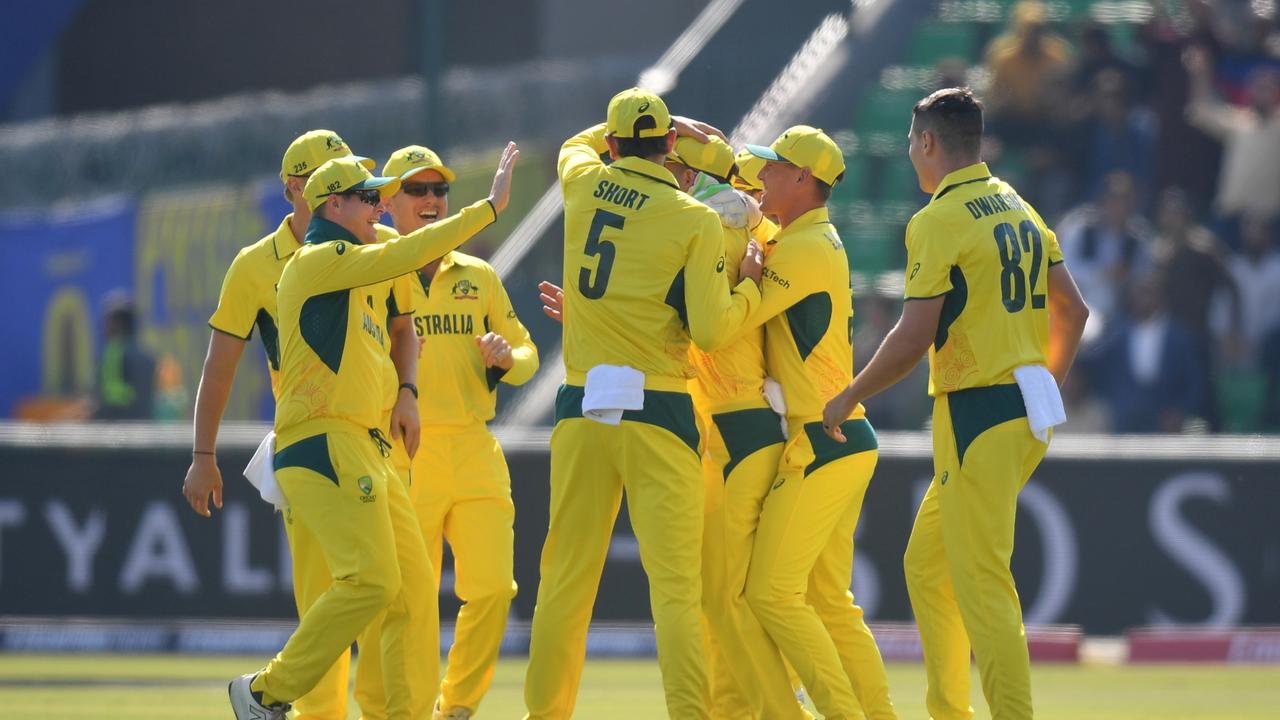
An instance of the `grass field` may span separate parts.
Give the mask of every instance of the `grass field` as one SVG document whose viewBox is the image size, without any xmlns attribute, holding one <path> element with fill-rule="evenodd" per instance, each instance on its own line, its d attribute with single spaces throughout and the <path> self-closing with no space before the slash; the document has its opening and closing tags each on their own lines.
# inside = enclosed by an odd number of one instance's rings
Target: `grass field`
<svg viewBox="0 0 1280 720">
<path fill-rule="evenodd" d="M 261 658 L 164 656 L 60 656 L 8 654 L 0 657 L 0 718 L 135 720 L 144 718 L 225 719 L 231 716 L 224 689 L 228 678 L 256 667 Z M 1152 667 L 1037 665 L 1032 672 L 1039 720 L 1273 720 L 1280 716 L 1280 674 L 1275 666 L 1172 666 Z M 652 720 L 665 717 L 656 663 L 650 660 L 593 660 L 586 669 L 575 717 L 590 720 Z M 502 661 L 480 717 L 497 720 L 522 718 L 521 687 L 525 662 L 521 657 Z M 923 668 L 914 664 L 890 665 L 890 682 L 900 717 L 904 720 L 927 718 L 923 705 Z M 985 705 L 975 695 L 978 718 L 989 718 Z"/>
</svg>

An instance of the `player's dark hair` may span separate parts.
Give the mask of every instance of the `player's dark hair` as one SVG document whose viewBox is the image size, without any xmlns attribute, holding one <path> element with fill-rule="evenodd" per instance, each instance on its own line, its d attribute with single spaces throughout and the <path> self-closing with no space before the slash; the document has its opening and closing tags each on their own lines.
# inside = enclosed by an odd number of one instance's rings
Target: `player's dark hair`
<svg viewBox="0 0 1280 720">
<path fill-rule="evenodd" d="M 929 130 L 939 139 L 944 151 L 949 155 L 966 159 L 979 157 L 983 130 L 983 105 L 968 87 L 940 89 L 921 100 L 913 107 L 913 116 L 917 132 Z"/>
<path fill-rule="evenodd" d="M 844 174 L 843 172 L 835 178 L 835 183 L 828 183 L 815 177 L 813 179 L 823 202 L 829 201 L 833 191 L 834 184 L 838 183 L 843 180 Z"/>
<path fill-rule="evenodd" d="M 655 137 L 638 137 L 640 131 L 653 129 L 657 127 L 656 119 L 650 115 L 643 115 L 634 122 L 633 131 L 637 137 L 626 138 L 615 136 L 619 157 L 640 157 L 645 158 L 657 155 L 664 155 L 667 151 L 666 134 Z"/>
<path fill-rule="evenodd" d="M 316 207 L 312 212 L 313 217 L 317 217 L 322 219 L 326 219 L 325 214 L 326 203 L 322 203 L 322 204 Z"/>
</svg>

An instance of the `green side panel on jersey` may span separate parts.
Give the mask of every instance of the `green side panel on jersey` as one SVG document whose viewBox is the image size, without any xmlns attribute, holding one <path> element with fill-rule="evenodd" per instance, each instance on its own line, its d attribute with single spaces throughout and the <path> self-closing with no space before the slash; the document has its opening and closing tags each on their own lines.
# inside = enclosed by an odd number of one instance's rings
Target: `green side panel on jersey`
<svg viewBox="0 0 1280 720">
<path fill-rule="evenodd" d="M 265 309 L 259 309 L 255 322 L 269 362 L 273 370 L 279 371 L 280 367 L 279 360 L 279 344 L 278 329 L 274 320 Z"/>
<path fill-rule="evenodd" d="M 1000 424 L 1026 416 L 1026 409 L 1019 387 L 1015 384 L 1002 384 L 991 386 L 971 388 L 948 393 L 947 398 L 958 459 L 962 466 L 967 448 L 984 432 Z"/>
<path fill-rule="evenodd" d="M 688 316 L 685 298 L 685 275 L 684 268 L 681 268 L 675 276 L 667 294 L 664 302 L 675 310 L 684 328 L 688 329 Z"/>
<path fill-rule="evenodd" d="M 299 324 L 302 337 L 306 343 L 325 365 L 336 374 L 340 367 L 345 347 L 350 291 L 345 289 L 310 297 L 304 302 L 300 313 Z"/>
<path fill-rule="evenodd" d="M 786 318 L 802 362 L 811 354 L 829 328 L 832 315 L 832 302 L 829 294 L 824 291 L 807 296 L 785 311 Z"/>
<path fill-rule="evenodd" d="M 950 280 L 953 286 L 951 290 L 947 292 L 940 315 L 934 343 L 935 350 L 940 350 L 945 344 L 949 336 L 949 328 L 957 320 L 967 304 L 968 291 L 967 286 L 967 281 L 962 270 L 957 266 L 952 266 L 950 273 Z"/>
</svg>

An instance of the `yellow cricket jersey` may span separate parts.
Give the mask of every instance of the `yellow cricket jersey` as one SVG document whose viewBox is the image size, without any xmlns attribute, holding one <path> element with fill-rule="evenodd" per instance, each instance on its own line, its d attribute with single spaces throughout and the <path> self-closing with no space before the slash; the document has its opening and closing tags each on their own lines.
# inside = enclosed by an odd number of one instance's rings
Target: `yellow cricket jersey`
<svg viewBox="0 0 1280 720">
<path fill-rule="evenodd" d="M 413 321 L 417 335 L 424 340 L 418 363 L 419 413 L 422 424 L 459 426 L 487 422 L 495 416 L 497 386 L 499 381 L 518 386 L 531 378 L 538 368 L 538 355 L 529 333 L 517 317 L 507 293 L 494 269 L 483 260 L 456 251 L 446 254 L 432 277 L 420 271 L 413 274 Z M 476 339 L 490 331 L 502 336 L 512 348 L 513 365 L 510 370 L 485 367 Z"/>
<path fill-rule="evenodd" d="M 853 357 L 851 341 L 852 298 L 848 260 L 841 241 L 825 206 L 805 213 L 777 233 L 764 265 L 760 305 L 748 320 L 748 328 L 765 323 L 765 359 L 769 375 L 781 384 L 786 402 L 788 421 L 808 422 L 821 418 L 825 404 L 852 381 Z M 866 415 L 860 403 L 850 418 L 858 420 Z"/>
<path fill-rule="evenodd" d="M 683 391 L 695 371 L 689 360 L 689 340 L 706 350 L 715 350 L 739 330 L 742 322 L 759 301 L 759 290 L 748 279 L 729 292 L 721 226 L 717 213 L 680 190 L 672 174 L 662 166 L 640 158 L 626 157 L 606 166 L 600 155 L 607 150 L 602 123 L 566 141 L 561 150 L 557 164 L 565 205 L 563 342 L 568 383 L 582 386 L 587 371 L 599 364 L 627 365 L 644 373 L 649 390 Z"/>
<path fill-rule="evenodd" d="M 289 259 L 300 246 L 289 224 L 292 218 L 292 213 L 286 215 L 275 231 L 238 252 L 224 278 L 217 307 L 209 322 L 211 329 L 248 341 L 256 327 L 264 347 L 273 394 L 279 398 L 278 375 L 280 366 L 276 290 L 281 274 Z M 388 307 L 388 316 L 411 312 L 411 284 L 409 275 L 394 280 L 392 288 L 394 297 L 382 296 Z M 396 231 L 388 226 L 376 225 L 379 241 L 385 241 L 397 236 Z"/>
<path fill-rule="evenodd" d="M 275 424 L 280 449 L 305 437 L 335 429 L 380 429 L 397 387 L 383 312 L 370 289 L 409 273 L 450 251 L 496 219 L 490 203 L 481 200 L 448 219 L 380 244 L 360 245 L 344 228 L 322 218 L 312 218 L 304 245 L 296 251 L 280 277 L 277 299 L 280 334 L 280 389 L 277 400 Z"/>
<path fill-rule="evenodd" d="M 747 330 L 717 350 L 709 352 L 690 346 L 690 360 L 696 372 L 688 387 L 696 408 L 704 415 L 711 415 L 723 409 L 731 410 L 762 406 L 765 370 L 763 325 Z M 738 283 L 739 266 L 751 238 L 747 228 L 722 228 L 725 251 L 725 273 L 730 285 Z"/>
<path fill-rule="evenodd" d="M 945 297 L 935 341 L 929 351 L 930 373 L 929 394 L 933 396 L 967 388 L 1013 383 L 1013 369 L 1026 364 L 1045 364 L 1048 338 L 1047 267 L 1063 261 L 1057 238 L 1033 208 L 1006 182 L 992 176 L 984 162 L 949 173 L 940 184 L 929 203 L 912 218 L 906 230 L 907 261 L 906 300 Z"/>
</svg>

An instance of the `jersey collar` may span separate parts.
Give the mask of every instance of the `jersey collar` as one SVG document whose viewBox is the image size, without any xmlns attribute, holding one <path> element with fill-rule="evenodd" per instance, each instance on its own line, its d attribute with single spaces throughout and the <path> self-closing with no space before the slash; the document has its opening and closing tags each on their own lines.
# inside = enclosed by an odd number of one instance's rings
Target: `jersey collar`
<svg viewBox="0 0 1280 720">
<path fill-rule="evenodd" d="M 612 162 L 611 167 L 621 170 L 629 174 L 639 175 L 680 190 L 673 174 L 664 167 L 642 158 L 636 157 L 624 157 Z"/>
<path fill-rule="evenodd" d="M 274 253 L 277 260 L 283 260 L 289 257 L 301 246 L 294 234 L 290 224 L 293 214 L 289 213 L 285 217 L 274 234 L 272 240 Z"/>
<path fill-rule="evenodd" d="M 344 240 L 351 243 L 359 244 L 346 229 L 339 225 L 323 218 L 313 216 L 308 226 L 305 238 L 305 243 L 311 245 L 334 241 Z"/>
<path fill-rule="evenodd" d="M 932 197 L 931 202 L 937 200 L 957 186 L 975 182 L 984 181 L 991 178 L 991 173 L 986 163 L 980 162 L 949 173 L 943 178 Z"/>
<path fill-rule="evenodd" d="M 415 272 L 424 290 L 429 294 L 430 286 L 435 277 L 439 277 L 443 273 L 451 269 L 456 263 L 456 251 L 451 251 L 443 256 L 440 263 L 435 272 L 430 278 L 420 268 Z"/>
<path fill-rule="evenodd" d="M 788 231 L 792 228 L 799 229 L 805 225 L 810 225 L 831 224 L 831 211 L 827 210 L 827 205 L 820 205 L 815 208 L 802 215 L 791 222 L 787 227 Z"/>
</svg>

